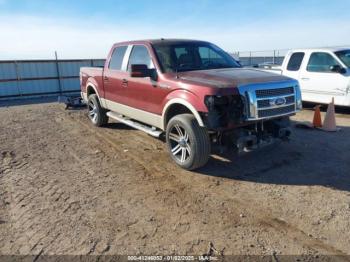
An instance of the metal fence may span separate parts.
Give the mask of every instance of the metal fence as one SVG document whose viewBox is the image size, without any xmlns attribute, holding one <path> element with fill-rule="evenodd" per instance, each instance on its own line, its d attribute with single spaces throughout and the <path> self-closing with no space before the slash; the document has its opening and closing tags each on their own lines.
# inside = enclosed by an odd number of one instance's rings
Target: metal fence
<svg viewBox="0 0 350 262">
<path fill-rule="evenodd" d="M 259 57 L 249 56 L 247 57 L 239 57 L 239 60 L 242 66 L 255 66 L 265 64 L 272 64 L 281 65 L 283 61 L 284 57 Z"/>
<path fill-rule="evenodd" d="M 1 100 L 13 98 L 22 98 L 36 96 L 42 96 L 57 95 L 71 93 L 75 93 L 80 91 L 79 75 L 80 67 L 93 66 L 104 66 L 104 59 L 94 59 L 90 60 L 86 59 L 87 60 L 36 60 L 6 61 L 0 61 L 0 98 Z"/>
<path fill-rule="evenodd" d="M 284 50 L 277 50 L 255 51 L 247 51 L 233 52 L 232 55 L 234 57 L 244 66 L 255 66 L 263 64 L 274 64 L 281 65 L 286 54 L 288 50 L 286 49 L 282 49 Z"/>
<path fill-rule="evenodd" d="M 43 96 L 59 95 L 76 93 L 80 91 L 79 75 L 80 67 L 99 66 L 104 66 L 104 59 L 80 59 L 76 60 L 18 60 L 0 61 L 0 100 L 21 98 Z M 254 66 L 260 64 L 268 63 L 281 64 L 283 60 L 283 56 L 279 56 L 280 52 L 274 51 L 259 51 L 257 52 L 240 52 L 232 53 L 233 56 L 240 61 L 243 66 Z"/>
<path fill-rule="evenodd" d="M 105 59 L 88 59 L 66 60 L 59 60 L 36 60 L 0 61 L 0 100 L 4 100 L 12 98 L 22 98 L 34 96 L 44 96 L 57 95 L 69 93 L 75 93 L 80 91 L 79 76 L 80 67 L 91 66 L 103 66 Z M 282 64 L 284 57 L 289 49 L 281 49 L 277 50 L 231 52 L 231 55 L 244 66 L 256 66 L 264 64 Z"/>
</svg>

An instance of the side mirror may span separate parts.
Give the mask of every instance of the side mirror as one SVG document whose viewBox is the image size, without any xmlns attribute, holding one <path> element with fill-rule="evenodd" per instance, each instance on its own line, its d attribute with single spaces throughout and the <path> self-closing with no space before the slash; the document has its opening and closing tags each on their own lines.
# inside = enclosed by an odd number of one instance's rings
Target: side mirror
<svg viewBox="0 0 350 262">
<path fill-rule="evenodd" d="M 152 79 L 150 80 L 157 81 L 158 79 L 158 75 L 156 69 L 149 69 L 147 65 L 143 64 L 132 64 L 131 67 L 130 76 L 140 78 L 149 77 Z"/>
<path fill-rule="evenodd" d="M 332 65 L 334 66 L 330 66 L 330 70 L 333 72 L 339 73 L 343 74 L 347 72 L 345 68 L 344 68 L 339 65 Z"/>
<path fill-rule="evenodd" d="M 150 71 L 147 66 L 148 65 L 140 64 L 132 64 L 131 67 L 130 76 L 133 77 L 137 77 L 141 78 L 146 77 L 150 77 L 151 75 Z"/>
</svg>

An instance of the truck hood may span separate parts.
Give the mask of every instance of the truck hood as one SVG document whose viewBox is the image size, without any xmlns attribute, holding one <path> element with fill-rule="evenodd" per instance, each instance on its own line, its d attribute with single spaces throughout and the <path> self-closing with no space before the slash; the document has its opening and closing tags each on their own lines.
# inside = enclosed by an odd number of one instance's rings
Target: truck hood
<svg viewBox="0 0 350 262">
<path fill-rule="evenodd" d="M 224 69 L 201 70 L 195 71 L 182 72 L 178 74 L 179 79 L 183 80 L 188 81 L 195 84 L 216 87 L 220 88 L 237 87 L 242 85 L 253 84 L 271 82 L 281 82 L 291 80 L 291 78 L 276 74 L 253 69 L 239 68 L 228 68 Z"/>
</svg>

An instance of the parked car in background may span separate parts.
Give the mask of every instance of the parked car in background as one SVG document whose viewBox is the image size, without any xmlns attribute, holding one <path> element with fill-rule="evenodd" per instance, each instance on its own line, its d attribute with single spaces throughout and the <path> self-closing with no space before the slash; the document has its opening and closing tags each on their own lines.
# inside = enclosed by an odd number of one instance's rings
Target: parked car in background
<svg viewBox="0 0 350 262">
<path fill-rule="evenodd" d="M 263 67 L 263 70 L 280 74 L 293 78 L 299 81 L 302 94 L 303 101 L 305 101 L 328 104 L 334 96 L 335 105 L 350 107 L 350 48 L 319 48 L 317 49 L 297 49 L 289 51 L 285 57 L 282 66 L 275 66 Z"/>
<path fill-rule="evenodd" d="M 88 103 L 88 115 L 92 123 L 97 126 L 105 125 L 111 118 L 143 131 L 157 138 L 164 133 L 171 158 L 181 167 L 190 170 L 198 168 L 206 164 L 210 155 L 212 143 L 234 148 L 241 152 L 251 151 L 261 145 L 271 144 L 277 139 L 286 139 L 290 134 L 289 117 L 301 109 L 301 96 L 298 82 L 290 78 L 253 69 L 242 68 L 240 64 L 226 52 L 211 43 L 193 40 L 176 40 L 157 39 L 159 40 L 133 41 L 115 44 L 108 55 L 104 68 L 81 68 L 81 96 Z"/>
</svg>

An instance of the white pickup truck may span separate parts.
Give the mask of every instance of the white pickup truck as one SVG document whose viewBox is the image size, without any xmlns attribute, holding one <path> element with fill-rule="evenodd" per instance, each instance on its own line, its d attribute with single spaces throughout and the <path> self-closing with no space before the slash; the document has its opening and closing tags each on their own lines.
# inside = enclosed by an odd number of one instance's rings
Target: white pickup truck
<svg viewBox="0 0 350 262">
<path fill-rule="evenodd" d="M 319 48 L 317 49 L 297 49 L 289 51 L 285 57 L 281 66 L 270 66 L 268 70 L 264 66 L 264 71 L 274 72 L 280 74 L 293 78 L 299 81 L 302 94 L 302 100 L 305 101 L 320 103 L 330 103 L 333 96 L 336 104 L 334 105 L 350 107 L 350 48 Z"/>
</svg>

